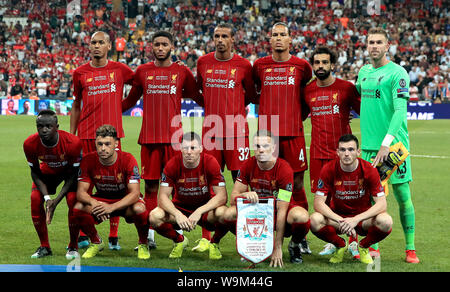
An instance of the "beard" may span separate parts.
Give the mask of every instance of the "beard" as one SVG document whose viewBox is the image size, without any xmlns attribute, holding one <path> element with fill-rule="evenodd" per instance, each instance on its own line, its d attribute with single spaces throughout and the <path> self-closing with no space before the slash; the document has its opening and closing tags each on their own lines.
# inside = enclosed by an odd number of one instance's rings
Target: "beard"
<svg viewBox="0 0 450 292">
<path fill-rule="evenodd" d="M 158 57 L 154 52 L 155 59 L 157 59 L 157 60 L 162 62 L 167 60 L 170 56 L 171 55 L 171 51 L 169 51 L 165 56 L 161 57 Z"/>
<path fill-rule="evenodd" d="M 328 78 L 330 76 L 331 72 L 331 71 L 324 70 L 320 72 L 316 72 L 316 70 L 314 73 L 319 80 L 324 80 Z"/>
</svg>

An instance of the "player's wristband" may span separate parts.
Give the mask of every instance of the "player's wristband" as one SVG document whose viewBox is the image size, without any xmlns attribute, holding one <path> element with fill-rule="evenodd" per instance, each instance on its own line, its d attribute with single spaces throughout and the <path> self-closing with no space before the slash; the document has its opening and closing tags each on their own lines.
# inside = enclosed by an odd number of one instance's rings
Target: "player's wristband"
<svg viewBox="0 0 450 292">
<path fill-rule="evenodd" d="M 46 201 L 51 200 L 51 197 L 49 195 L 45 195 L 44 198 L 45 202 L 48 202 Z"/>
<path fill-rule="evenodd" d="M 390 147 L 391 144 L 395 137 L 389 134 L 386 134 L 386 135 L 381 145 L 381 146 Z"/>
</svg>

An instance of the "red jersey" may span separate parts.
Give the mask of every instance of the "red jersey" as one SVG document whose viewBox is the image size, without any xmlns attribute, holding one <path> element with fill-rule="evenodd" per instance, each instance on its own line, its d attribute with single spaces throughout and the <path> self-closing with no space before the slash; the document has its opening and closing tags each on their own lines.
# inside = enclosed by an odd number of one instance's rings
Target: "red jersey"
<svg viewBox="0 0 450 292">
<path fill-rule="evenodd" d="M 30 136 L 24 141 L 23 148 L 29 166 L 32 167 L 39 166 L 42 173 L 49 175 L 62 175 L 71 172 L 72 168 L 80 165 L 82 155 L 81 150 L 82 148 L 80 139 L 76 136 L 62 130 L 58 130 L 58 141 L 56 145 L 51 147 L 48 147 L 43 144 L 37 132 Z"/>
<path fill-rule="evenodd" d="M 257 164 L 257 160 L 254 156 L 245 161 L 237 176 L 237 181 L 241 182 L 242 184 L 250 186 L 251 190 L 257 193 L 259 197 L 265 197 L 272 196 L 278 198 L 278 193 L 280 189 L 292 192 L 293 188 L 293 171 L 288 162 L 281 158 L 277 158 L 275 165 L 269 170 L 262 170 Z"/>
<path fill-rule="evenodd" d="M 272 56 L 268 56 L 256 60 L 253 67 L 253 74 L 257 89 L 260 93 L 259 102 L 259 129 L 268 129 L 277 136 L 304 136 L 302 120 L 301 93 L 302 89 L 312 77 L 312 69 L 308 62 L 295 56 L 291 56 L 289 60 L 284 62 L 278 62 L 273 60 Z M 275 123 L 278 116 L 278 129 Z"/>
<path fill-rule="evenodd" d="M 248 136 L 248 127 L 245 108 L 256 96 L 255 86 L 252 77 L 252 67 L 250 62 L 246 59 L 236 54 L 229 60 L 225 61 L 217 60 L 213 52 L 199 58 L 197 62 L 197 81 L 198 87 L 202 90 L 205 113 L 205 119 L 202 132 L 207 133 L 213 126 L 222 125 L 224 126 L 212 131 L 216 137 L 243 137 Z"/>
<path fill-rule="evenodd" d="M 225 181 L 221 171 L 221 169 L 216 159 L 211 155 L 205 153 L 201 153 L 199 165 L 195 168 L 191 169 L 184 167 L 183 160 L 181 153 L 180 153 L 169 160 L 164 169 L 161 179 L 161 186 L 173 187 L 174 189 L 172 201 L 176 206 L 179 206 L 188 210 L 194 210 L 208 202 L 212 196 L 212 186 L 221 186 L 225 187 Z"/>
<path fill-rule="evenodd" d="M 359 162 L 357 169 L 352 172 L 347 172 L 341 169 L 339 158 L 331 161 L 322 168 L 318 182 L 318 190 L 315 195 L 327 196 L 331 196 L 330 208 L 336 213 L 342 216 L 352 217 L 367 210 L 372 206 L 371 197 L 379 197 L 384 196 L 384 189 L 381 184 L 380 178 L 377 169 L 372 167 L 370 163 L 360 158 L 357 158 Z"/>
<path fill-rule="evenodd" d="M 174 63 L 167 67 L 158 67 L 152 62 L 140 66 L 136 69 L 132 92 L 137 95 L 126 97 L 136 101 L 143 94 L 143 117 L 141 130 L 138 142 L 139 144 L 162 143 L 171 143 L 172 136 L 178 132 L 182 136 L 181 101 L 182 98 L 190 98 L 195 99 L 199 95 L 195 79 L 191 71 L 185 66 Z"/>
<path fill-rule="evenodd" d="M 74 94 L 75 99 L 82 101 L 82 107 L 78 129 L 78 136 L 82 139 L 96 139 L 95 132 L 97 128 L 105 124 L 109 124 L 115 127 L 119 138 L 125 137 L 122 125 L 122 116 L 121 103 L 123 96 L 123 92 L 124 84 L 132 84 L 133 72 L 128 66 L 122 63 L 109 60 L 106 66 L 99 68 L 93 67 L 88 63 L 81 66 L 76 69 L 73 74 Z"/>
<path fill-rule="evenodd" d="M 319 87 L 316 79 L 305 87 L 305 101 L 308 106 L 311 113 L 311 124 L 312 124 L 310 153 L 312 159 L 332 159 L 336 157 L 336 150 L 338 146 L 338 141 L 341 136 L 345 134 L 352 134 L 349 122 L 349 116 L 351 109 L 355 110 L 359 115 L 361 98 L 355 86 L 350 82 L 337 78 L 334 83 L 325 87 Z"/>
<path fill-rule="evenodd" d="M 81 163 L 78 181 L 86 182 L 95 187 L 97 192 L 91 196 L 109 199 L 121 199 L 128 194 L 128 184 L 139 184 L 140 182 L 139 168 L 136 160 L 133 155 L 127 152 L 117 151 L 118 156 L 116 162 L 112 165 L 106 166 L 101 164 L 97 152 L 90 152 L 84 156 Z"/>
</svg>

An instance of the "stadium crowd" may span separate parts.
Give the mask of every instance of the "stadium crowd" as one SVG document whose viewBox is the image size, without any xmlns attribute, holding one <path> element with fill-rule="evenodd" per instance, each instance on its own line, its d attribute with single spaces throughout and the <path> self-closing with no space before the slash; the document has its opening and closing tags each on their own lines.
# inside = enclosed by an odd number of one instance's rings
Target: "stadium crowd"
<svg viewBox="0 0 450 292">
<path fill-rule="evenodd" d="M 368 60 L 365 44 L 365 36 L 370 27 L 381 26 L 387 29 L 391 37 L 390 57 L 408 71 L 411 79 L 411 101 L 424 100 L 437 103 L 449 101 L 450 55 L 449 41 L 450 25 L 448 8 L 442 0 L 426 1 L 404 0 L 397 1 L 387 0 L 381 1 L 381 5 L 368 9 L 367 1 L 345 0 L 322 1 L 318 0 L 290 0 L 286 1 L 268 0 L 255 1 L 237 0 L 215 1 L 211 0 L 185 1 L 168 0 L 160 1 L 114 1 L 126 5 L 121 9 L 115 9 L 111 1 L 81 1 L 81 14 L 74 17 L 67 17 L 66 1 L 42 1 L 2 0 L 0 4 L 0 98 L 56 99 L 64 100 L 72 97 L 72 72 L 89 59 L 88 41 L 91 34 L 97 30 L 107 31 L 113 43 L 113 59 L 126 63 L 134 70 L 139 65 L 152 60 L 150 42 L 152 32 L 161 28 L 170 29 L 176 37 L 174 58 L 180 59 L 195 72 L 196 60 L 201 56 L 214 50 L 212 31 L 218 22 L 230 22 L 235 28 L 235 50 L 253 63 L 256 59 L 270 54 L 268 36 L 271 26 L 277 21 L 288 22 L 293 38 L 292 53 L 306 60 L 317 46 L 324 45 L 335 48 L 339 55 L 336 76 L 354 82 L 359 70 Z"/>
</svg>

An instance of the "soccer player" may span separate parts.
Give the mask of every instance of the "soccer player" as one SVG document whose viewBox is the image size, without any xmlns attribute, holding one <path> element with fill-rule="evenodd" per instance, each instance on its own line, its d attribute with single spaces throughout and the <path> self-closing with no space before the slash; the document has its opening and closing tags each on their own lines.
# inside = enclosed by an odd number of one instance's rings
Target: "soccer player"
<svg viewBox="0 0 450 292">
<path fill-rule="evenodd" d="M 350 112 L 353 108 L 359 115 L 361 98 L 355 86 L 350 82 L 343 80 L 332 75 L 336 65 L 337 58 L 336 53 L 327 47 L 318 47 L 312 54 L 310 58 L 315 77 L 307 85 L 304 92 L 306 106 L 305 112 L 309 111 L 311 114 L 311 124 L 310 163 L 309 167 L 310 171 L 310 179 L 311 193 L 316 193 L 317 189 L 317 182 L 319 177 L 320 171 L 325 164 L 336 158 L 336 152 L 339 138 L 344 134 L 351 134 L 350 122 Z M 354 257 L 359 257 L 357 249 L 357 243 L 351 236 L 350 241 L 349 249 Z M 334 247 L 328 244 L 322 253 L 333 252 Z"/>
<path fill-rule="evenodd" d="M 86 154 L 83 158 L 80 167 L 80 173 L 78 179 L 77 202 L 74 207 L 74 216 L 78 226 L 84 230 L 91 240 L 91 245 L 81 257 L 87 259 L 95 256 L 105 247 L 94 225 L 114 216 L 123 216 L 127 223 L 134 223 L 139 236 L 138 259 L 149 259 L 150 255 L 147 244 L 148 224 L 148 212 L 145 207 L 145 203 L 141 198 L 139 169 L 136 159 L 129 153 L 118 150 L 118 133 L 112 125 L 102 125 L 96 131 L 96 145 L 97 151 Z M 91 190 L 95 187 L 96 193 L 92 195 Z"/>
<path fill-rule="evenodd" d="M 215 231 L 209 246 L 209 258 L 215 260 L 221 259 L 222 257 L 218 244 L 228 230 L 227 226 L 220 221 L 226 208 L 227 194 L 224 178 L 217 160 L 212 156 L 203 152 L 200 136 L 193 132 L 187 132 L 182 136 L 181 153 L 169 160 L 162 175 L 157 207 L 150 214 L 150 223 L 158 233 L 174 241 L 174 246 L 168 258 L 180 258 L 188 243 L 188 238 L 176 231 L 174 226 L 184 231 L 191 231 L 198 225 L 211 231 Z"/>
<path fill-rule="evenodd" d="M 350 236 L 360 235 L 365 237 L 359 242 L 358 247 L 361 262 L 367 264 L 374 263 L 369 253 L 369 246 L 382 240 L 388 236 L 392 229 L 392 218 L 386 211 L 387 205 L 385 196 L 378 172 L 370 163 L 358 157 L 361 152 L 357 138 L 351 134 L 345 134 L 339 140 L 337 151 L 338 158 L 326 164 L 321 170 L 314 202 L 315 213 L 311 214 L 311 231 L 319 238 L 338 247 L 330 259 L 330 263 L 339 263 L 343 261 L 344 254 L 348 247 L 347 241 L 337 234 L 346 234 Z M 331 204 L 326 203 L 327 199 L 331 199 Z M 371 204 L 372 199 L 375 203 Z"/>
<path fill-rule="evenodd" d="M 409 96 L 409 76 L 405 69 L 388 59 L 389 42 L 387 32 L 380 28 L 374 28 L 369 30 L 367 37 L 367 48 L 371 62 L 360 69 L 356 86 L 361 95 L 361 114 L 360 118 L 362 158 L 371 162 L 374 167 L 386 160 L 391 145 L 401 141 L 408 151 L 410 150 L 409 136 L 407 126 L 407 103 Z M 415 211 L 412 201 L 409 183 L 412 179 L 411 160 L 409 156 L 406 160 L 390 178 L 389 182 L 392 186 L 394 195 L 398 203 L 400 216 L 406 243 L 406 263 L 419 263 L 415 248 Z M 373 249 L 378 250 L 377 245 Z"/>
<path fill-rule="evenodd" d="M 84 155 L 90 152 L 96 151 L 95 138 L 96 137 L 95 130 L 100 126 L 104 124 L 109 124 L 114 126 L 118 132 L 118 138 L 124 137 L 124 133 L 122 123 L 121 100 L 122 102 L 124 84 L 131 84 L 133 76 L 133 72 L 127 65 L 117 62 L 108 59 L 108 53 L 111 49 L 111 44 L 109 36 L 106 32 L 98 31 L 92 34 L 89 46 L 91 57 L 91 61 L 81 66 L 75 70 L 73 75 L 74 93 L 74 101 L 72 107 L 70 121 L 70 132 L 79 136 L 82 142 Z M 112 217 L 110 220 L 110 230 L 109 239 L 110 249 L 121 249 L 118 240 L 118 233 L 119 217 Z M 81 234 L 80 239 L 80 247 L 88 244 L 86 237 Z M 119 139 L 119 149 L 121 148 Z"/>
<path fill-rule="evenodd" d="M 205 113 L 205 117 L 202 130 L 204 151 L 216 158 L 223 172 L 225 165 L 231 173 L 234 182 L 243 162 L 248 158 L 250 154 L 248 136 L 249 130 L 246 118 L 246 107 L 256 96 L 255 86 L 252 77 L 252 67 L 249 61 L 234 52 L 234 28 L 229 24 L 223 24 L 216 25 L 213 36 L 215 51 L 200 57 L 197 62 L 197 83 L 202 92 Z M 201 252 L 207 249 L 209 243 L 210 235 L 203 230 L 201 242 L 192 250 Z"/>
<path fill-rule="evenodd" d="M 79 138 L 65 131 L 59 129 L 58 119 L 54 111 L 48 110 L 39 111 L 36 121 L 37 132 L 26 139 L 23 145 L 24 152 L 28 163 L 31 169 L 31 177 L 33 182 L 31 193 L 31 215 L 34 226 L 40 240 L 40 246 L 31 257 L 38 258 L 53 255 L 49 244 L 47 224 L 51 223 L 54 212 L 57 206 L 65 196 L 68 207 L 70 241 L 66 258 L 71 259 L 75 257 L 78 237 L 78 230 L 74 228 L 75 224 L 72 218 L 73 207 L 76 201 L 77 176 L 81 158 L 81 143 Z M 63 181 L 64 183 L 56 198 L 51 199 L 50 194 L 55 194 L 57 188 Z"/>
<path fill-rule="evenodd" d="M 276 235 L 274 245 L 274 249 L 271 259 L 270 266 L 279 267 L 283 267 L 282 250 L 283 238 L 292 236 L 294 242 L 298 242 L 305 237 L 309 230 L 309 216 L 307 212 L 298 212 L 299 207 L 295 202 L 291 200 L 294 176 L 293 170 L 287 161 L 276 156 L 276 139 L 270 131 L 264 130 L 258 130 L 253 139 L 253 144 L 255 155 L 245 162 L 240 170 L 231 195 L 230 207 L 226 210 L 224 221 L 229 226 L 236 226 L 237 211 L 236 206 L 236 198 L 242 196 L 253 202 L 257 202 L 260 197 L 272 196 L 276 198 L 276 214 L 275 225 Z M 291 243 L 289 249 L 292 263 L 302 263 L 302 257 L 299 249 L 294 253 Z M 247 191 L 249 186 L 252 191 Z"/>
<path fill-rule="evenodd" d="M 308 62 L 290 54 L 289 50 L 292 42 L 289 32 L 288 26 L 284 23 L 279 22 L 274 24 L 272 28 L 270 42 L 272 49 L 272 55 L 256 60 L 253 67 L 253 74 L 257 90 L 260 94 L 258 99 L 259 109 L 258 128 L 270 130 L 279 140 L 277 144 L 279 156 L 289 162 L 294 172 L 294 183 L 292 200 L 298 205 L 297 212 L 301 213 L 300 218 L 307 214 L 308 204 L 303 184 L 304 173 L 307 169 L 307 158 L 302 118 L 301 92 L 312 76 L 312 70 Z M 296 249 L 302 249 L 307 253 L 311 253 L 305 238 L 301 242 L 293 241 L 289 244 Z"/>
<path fill-rule="evenodd" d="M 182 135 L 181 98 L 191 98 L 195 100 L 199 94 L 194 76 L 187 66 L 171 62 L 171 55 L 174 48 L 174 39 L 171 33 L 164 31 L 156 31 L 152 38 L 152 48 L 155 61 L 141 65 L 136 70 L 132 88 L 128 96 L 122 103 L 122 111 L 129 110 L 143 95 L 143 116 L 142 125 L 138 142 L 141 146 L 141 161 L 142 177 L 145 181 L 145 200 L 147 208 L 150 211 L 157 207 L 157 200 L 160 177 L 165 164 L 179 151 L 179 143 Z M 150 229 L 150 248 L 155 248 L 154 232 Z"/>
</svg>

